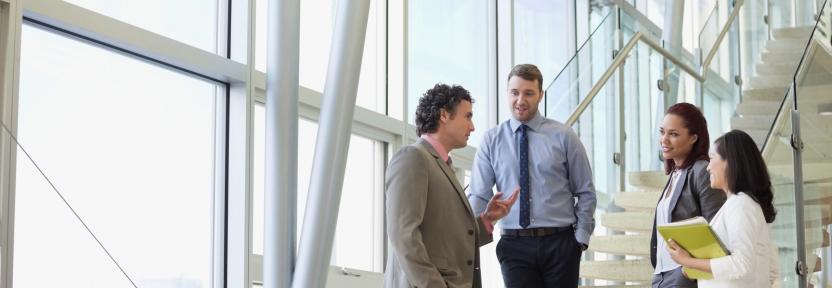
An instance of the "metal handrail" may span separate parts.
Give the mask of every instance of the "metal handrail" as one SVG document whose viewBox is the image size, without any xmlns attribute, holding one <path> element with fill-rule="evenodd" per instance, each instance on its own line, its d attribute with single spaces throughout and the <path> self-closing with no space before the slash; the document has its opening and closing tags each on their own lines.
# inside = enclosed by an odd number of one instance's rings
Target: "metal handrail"
<svg viewBox="0 0 832 288">
<path fill-rule="evenodd" d="M 644 36 L 643 32 L 636 32 L 613 61 L 595 85 L 591 89 L 586 96 L 576 108 L 565 123 L 568 126 L 572 126 L 598 94 L 615 71 L 622 66 L 626 58 L 638 42 L 638 40 L 646 44 L 683 70 L 696 80 L 702 82 L 705 80 L 704 75 L 700 75 L 696 70 L 683 62 L 656 42 Z"/>
<path fill-rule="evenodd" d="M 718 49 L 721 43 L 727 34 L 734 22 L 740 11 L 740 7 L 741 8 L 746 0 L 737 0 L 735 4 L 732 12 L 722 29 L 716 41 L 704 61 L 703 67 L 709 67 L 711 62 L 715 56 Z"/>
<path fill-rule="evenodd" d="M 649 46 L 673 63 L 699 82 L 705 82 L 706 78 L 711 62 L 715 56 L 716 52 L 739 13 L 740 9 L 745 1 L 743 0 L 738 0 L 731 14 L 727 20 L 708 55 L 704 62 L 700 73 L 685 63 L 670 52 L 654 41 L 643 35 L 640 31 L 635 33 L 633 36 L 617 55 L 613 61 L 595 85 L 591 89 L 587 95 L 570 115 L 565 124 L 568 126 L 572 126 L 598 94 L 615 71 L 622 66 L 625 60 L 638 41 L 641 41 Z"/>
</svg>

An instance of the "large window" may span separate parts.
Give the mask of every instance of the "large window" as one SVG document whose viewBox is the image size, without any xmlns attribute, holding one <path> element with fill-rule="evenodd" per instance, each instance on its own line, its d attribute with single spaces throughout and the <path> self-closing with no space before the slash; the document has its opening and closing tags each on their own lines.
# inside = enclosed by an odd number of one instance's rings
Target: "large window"
<svg viewBox="0 0 832 288">
<path fill-rule="evenodd" d="M 543 90 L 549 85 L 574 53 L 570 48 L 576 43 L 568 43 L 569 39 L 575 39 L 567 35 L 574 34 L 574 24 L 570 23 L 574 12 L 570 9 L 574 7 L 566 1 L 520 0 L 514 2 L 514 59 L 516 64 L 529 63 L 538 66 L 544 77 Z M 499 91 L 501 101 L 505 96 L 505 91 Z"/>
<path fill-rule="evenodd" d="M 489 31 L 494 31 L 489 26 L 488 1 L 475 0 L 455 1 L 437 1 L 409 1 L 408 14 L 408 97 L 407 101 L 409 122 L 413 125 L 415 112 L 419 99 L 423 93 L 438 83 L 461 85 L 471 92 L 471 96 L 475 99 L 473 110 L 475 129 L 468 141 L 469 145 L 478 146 L 482 134 L 492 126 L 488 121 L 489 110 L 488 91 L 489 57 L 487 48 L 489 44 Z"/>
<path fill-rule="evenodd" d="M 323 92 L 326 78 L 337 4 L 337 0 L 303 0 L 300 9 L 299 80 L 300 85 L 319 92 Z M 384 57 L 383 44 L 384 39 L 379 39 L 379 31 L 384 31 L 385 23 L 384 19 L 385 11 L 378 8 L 382 7 L 382 0 L 372 0 L 370 7 L 360 74 L 356 105 L 364 108 L 382 113 L 386 112 L 383 70 Z M 267 68 L 267 0 L 257 0 L 256 69 L 265 72 Z"/>
<path fill-rule="evenodd" d="M 34 26 L 24 25 L 22 33 L 18 134 L 19 141 L 46 176 L 138 287 L 212 287 L 214 212 L 215 183 L 217 159 L 215 148 L 217 113 L 218 85 L 117 53 L 102 47 L 53 33 Z M 20 150 L 17 154 L 14 247 L 14 287 L 130 287 L 129 282 L 108 257 L 25 155 Z"/>
<path fill-rule="evenodd" d="M 133 25 L 210 52 L 217 53 L 217 41 L 220 29 L 218 21 L 226 13 L 219 10 L 219 0 L 179 0 L 175 1 L 157 0 L 127 1 L 99 0 L 65 0 L 65 1 Z"/>
<path fill-rule="evenodd" d="M 383 237 L 381 228 L 383 224 L 383 207 L 381 183 L 383 175 L 381 168 L 383 164 L 382 143 L 353 134 L 350 141 L 337 224 L 331 264 L 337 266 L 376 272 L 383 272 Z M 257 105 L 255 111 L 255 128 L 253 218 L 253 253 L 263 255 L 264 203 L 265 109 L 263 105 Z M 297 219 L 298 239 L 301 233 L 307 198 L 317 136 L 318 124 L 301 118 L 299 123 Z"/>
</svg>

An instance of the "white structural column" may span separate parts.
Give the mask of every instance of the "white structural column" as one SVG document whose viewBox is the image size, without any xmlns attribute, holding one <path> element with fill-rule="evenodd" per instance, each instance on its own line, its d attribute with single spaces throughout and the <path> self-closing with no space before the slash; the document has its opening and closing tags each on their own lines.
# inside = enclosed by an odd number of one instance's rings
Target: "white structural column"
<svg viewBox="0 0 832 288">
<path fill-rule="evenodd" d="M 22 18 L 22 9 L 18 1 L 0 3 L 0 119 L 12 133 L 16 133 L 17 107 L 19 72 L 20 38 Z M 14 187 L 16 155 L 16 144 L 12 139 L 10 134 L 3 129 L 0 133 L 0 267 L 0 287 L 12 287 L 14 236 L 14 218 L 15 196 Z"/>
<path fill-rule="evenodd" d="M 363 52 L 370 0 L 342 0 L 337 3 L 336 18 L 326 80 L 322 102 L 316 148 L 298 256 L 292 284 L 293 288 L 321 288 L 325 286 L 334 239 L 344 174 L 351 133 L 359 75 Z"/>
<path fill-rule="evenodd" d="M 682 51 L 683 24 L 684 12 L 685 5 L 684 0 L 666 0 L 665 5 L 664 24 L 662 38 L 666 49 L 679 59 Z M 664 93 L 665 107 L 684 99 L 677 100 L 679 78 L 680 72 L 677 68 L 675 72 L 664 77 L 665 82 Z M 669 62 L 665 59 L 665 68 Z M 660 109 L 663 115 L 664 109 Z"/>
<path fill-rule="evenodd" d="M 267 66 L 265 132 L 265 213 L 263 269 L 263 284 L 265 288 L 291 288 L 295 257 L 296 221 L 298 130 L 299 46 L 300 0 L 270 0 L 268 7 Z"/>
</svg>

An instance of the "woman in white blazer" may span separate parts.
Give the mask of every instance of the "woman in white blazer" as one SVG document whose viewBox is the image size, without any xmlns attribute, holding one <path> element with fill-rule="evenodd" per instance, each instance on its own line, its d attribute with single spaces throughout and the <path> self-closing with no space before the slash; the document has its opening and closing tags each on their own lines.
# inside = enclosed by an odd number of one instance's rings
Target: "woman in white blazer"
<svg viewBox="0 0 832 288">
<path fill-rule="evenodd" d="M 749 135 L 742 131 L 734 130 L 718 138 L 714 143 L 709 154 L 711 159 L 707 168 L 710 174 L 710 183 L 713 188 L 722 189 L 726 194 L 727 200 L 710 222 L 711 227 L 730 252 L 729 256 L 711 259 L 693 259 L 690 254 L 670 239 L 668 249 L 673 260 L 685 267 L 692 268 L 712 273 L 714 278 L 710 280 L 698 280 L 698 287 L 771 287 L 777 278 L 777 262 L 770 236 L 769 224 L 774 221 L 776 213 L 772 203 L 773 197 L 770 179 L 764 162 L 757 146 Z"/>
</svg>

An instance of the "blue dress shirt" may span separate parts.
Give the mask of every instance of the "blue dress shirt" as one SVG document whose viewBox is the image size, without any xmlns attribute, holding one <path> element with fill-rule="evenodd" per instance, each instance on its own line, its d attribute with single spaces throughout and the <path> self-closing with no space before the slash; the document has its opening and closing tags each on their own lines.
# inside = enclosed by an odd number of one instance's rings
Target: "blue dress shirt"
<svg viewBox="0 0 832 288">
<path fill-rule="evenodd" d="M 585 149 L 577 136 L 572 129 L 557 121 L 545 118 L 538 113 L 527 125 L 528 152 L 530 187 L 531 222 L 529 228 L 574 226 L 576 240 L 585 245 L 589 245 L 589 238 L 594 228 L 594 215 L 596 200 L 590 165 Z M 485 133 L 477 153 L 473 168 L 468 199 L 476 215 L 482 213 L 493 194 L 492 186 L 496 185 L 497 191 L 504 191 L 503 199 L 508 198 L 519 184 L 519 164 L 517 131 L 522 122 L 512 118 Z M 499 222 L 503 229 L 522 229 L 519 223 L 519 200 L 507 216 Z"/>
</svg>

